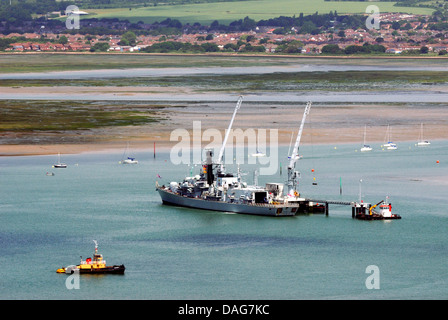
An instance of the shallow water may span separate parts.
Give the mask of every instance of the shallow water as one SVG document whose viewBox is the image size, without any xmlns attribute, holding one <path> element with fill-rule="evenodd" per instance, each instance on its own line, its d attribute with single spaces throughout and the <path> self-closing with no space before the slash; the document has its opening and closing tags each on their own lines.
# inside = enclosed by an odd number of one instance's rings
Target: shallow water
<svg viewBox="0 0 448 320">
<path fill-rule="evenodd" d="M 145 63 L 144 67 L 132 68 L 122 68 L 111 65 L 110 69 L 94 70 L 81 70 L 0 74 L 0 79 L 11 85 L 7 90 L 0 87 L 2 94 L 0 99 L 73 100 L 155 101 L 178 102 L 233 102 L 239 94 L 243 94 L 246 102 L 269 102 L 302 103 L 310 100 L 317 103 L 439 103 L 448 101 L 445 82 L 437 78 L 440 73 L 448 70 L 448 61 L 439 59 L 326 59 L 257 58 L 239 57 L 234 59 L 227 57 L 157 57 L 133 56 L 128 57 Z M 411 75 L 406 75 L 405 71 L 423 72 L 418 81 Z M 313 73 L 316 77 L 303 82 L 301 76 Z M 53 83 L 64 85 L 53 90 Z M 387 78 L 378 77 L 383 72 L 388 74 Z M 359 78 L 360 72 L 365 72 L 366 76 Z M 352 78 L 351 72 L 356 73 L 356 77 Z M 396 78 L 389 72 L 396 72 Z M 160 66 L 156 63 L 164 60 Z"/>
<path fill-rule="evenodd" d="M 429 148 L 418 148 L 412 143 L 398 143 L 399 149 L 395 151 L 382 151 L 379 145 L 373 145 L 374 151 L 367 154 L 356 151 L 359 145 L 304 145 L 301 149 L 305 158 L 298 163 L 302 176 L 300 189 L 303 196 L 315 198 L 350 201 L 358 199 L 360 191 L 363 201 L 375 203 L 389 196 L 394 212 L 402 216 L 402 220 L 386 221 L 360 221 L 351 219 L 351 207 L 330 205 L 330 215 L 305 215 L 280 219 L 203 211 L 162 205 L 154 186 L 156 181 L 167 183 L 190 174 L 191 167 L 184 165 L 172 166 L 168 153 L 159 153 L 155 160 L 151 149 L 135 153 L 140 164 L 133 166 L 118 165 L 122 154 L 106 153 L 90 153 L 61 156 L 68 168 L 59 170 L 51 168 L 57 156 L 5 157 L 0 158 L 0 218 L 0 262 L 2 269 L 0 299 L 360 299 L 448 299 L 447 242 L 448 141 L 434 141 Z M 68 290 L 65 283 L 68 276 L 54 272 L 60 267 L 78 263 L 81 255 L 84 259 L 93 254 L 93 240 L 97 240 L 108 264 L 126 264 L 126 273 L 122 276 L 81 276 L 79 289 Z M 370 265 L 378 266 L 380 273 L 380 289 L 367 289 L 365 283 L 368 276 L 365 269 Z M 285 159 L 281 176 L 259 176 L 259 183 L 286 180 Z M 242 165 L 246 180 L 251 183 L 254 165 Z M 281 148 L 280 154 L 286 154 L 288 148 Z M 47 172 L 55 172 L 55 176 L 46 176 Z M 228 171 L 237 168 L 229 164 Z M 312 186 L 313 177 L 319 183 Z"/>
</svg>

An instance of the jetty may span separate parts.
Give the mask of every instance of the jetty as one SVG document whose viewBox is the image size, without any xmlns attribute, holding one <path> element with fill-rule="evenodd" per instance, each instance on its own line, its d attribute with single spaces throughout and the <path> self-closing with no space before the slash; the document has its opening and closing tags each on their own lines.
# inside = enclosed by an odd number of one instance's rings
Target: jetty
<svg viewBox="0 0 448 320">
<path fill-rule="evenodd" d="M 374 205 L 365 202 L 329 200 L 313 199 L 305 199 L 305 208 L 304 213 L 323 213 L 328 216 L 329 214 L 329 204 L 338 205 L 342 205 L 351 206 L 352 210 L 351 209 L 353 219 L 368 220 L 386 220 L 401 219 L 401 216 L 397 214 L 392 214 L 392 205 L 386 201 L 382 200 Z M 306 208 L 306 203 L 313 204 L 308 211 Z M 379 211 L 374 210 L 379 206 Z"/>
</svg>

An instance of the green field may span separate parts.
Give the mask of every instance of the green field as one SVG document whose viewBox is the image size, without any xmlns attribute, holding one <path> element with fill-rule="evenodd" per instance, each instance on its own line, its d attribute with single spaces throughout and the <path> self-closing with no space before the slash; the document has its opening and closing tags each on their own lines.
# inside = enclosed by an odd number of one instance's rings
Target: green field
<svg viewBox="0 0 448 320">
<path fill-rule="evenodd" d="M 207 3 L 197 4 L 175 5 L 162 5 L 154 7 L 143 7 L 130 9 L 128 8 L 106 9 L 93 9 L 85 11 L 93 14 L 85 17 L 106 18 L 111 18 L 115 17 L 133 22 L 143 21 L 149 23 L 157 21 L 161 21 L 167 18 L 177 19 L 183 23 L 191 23 L 198 22 L 202 24 L 208 24 L 217 19 L 222 25 L 248 16 L 256 21 L 281 16 L 297 16 L 301 13 L 307 15 L 317 13 L 322 14 L 337 11 L 338 14 L 355 13 L 359 14 L 365 13 L 367 6 L 373 4 L 377 6 L 381 12 L 401 12 L 419 14 L 431 14 L 434 10 L 427 8 L 395 7 L 393 2 L 345 2 L 317 0 L 251 0 L 253 1 Z"/>
</svg>

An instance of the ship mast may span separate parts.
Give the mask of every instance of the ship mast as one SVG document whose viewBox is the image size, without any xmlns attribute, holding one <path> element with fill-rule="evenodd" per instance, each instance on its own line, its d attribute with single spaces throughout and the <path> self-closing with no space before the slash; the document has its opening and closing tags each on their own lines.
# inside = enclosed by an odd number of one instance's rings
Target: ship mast
<svg viewBox="0 0 448 320">
<path fill-rule="evenodd" d="M 299 172 L 294 170 L 295 168 L 295 164 L 298 158 L 298 152 L 302 133 L 306 118 L 309 113 L 311 106 L 311 102 L 309 101 L 306 106 L 302 119 L 301 125 L 300 126 L 295 144 L 291 155 L 290 160 L 288 167 L 288 194 L 293 195 L 296 190 L 297 180 L 299 176 Z"/>
<path fill-rule="evenodd" d="M 240 107 L 242 102 L 243 98 L 244 97 L 240 96 L 237 103 L 231 120 L 228 128 L 221 148 L 219 153 L 218 158 L 217 164 L 219 165 L 218 172 L 222 173 L 224 172 L 223 155 L 226 143 L 232 127 L 236 114 Z"/>
</svg>

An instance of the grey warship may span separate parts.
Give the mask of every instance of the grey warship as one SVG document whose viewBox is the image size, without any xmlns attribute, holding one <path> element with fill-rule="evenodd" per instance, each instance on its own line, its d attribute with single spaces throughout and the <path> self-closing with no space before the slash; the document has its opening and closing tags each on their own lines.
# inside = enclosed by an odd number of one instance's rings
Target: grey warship
<svg viewBox="0 0 448 320">
<path fill-rule="evenodd" d="M 317 212 L 322 209 L 322 204 L 315 203 L 301 197 L 297 190 L 300 173 L 294 169 L 298 158 L 298 152 L 302 133 L 306 117 L 311 109 L 311 102 L 307 103 L 292 154 L 289 158 L 287 189 L 288 194 L 284 195 L 284 183 L 268 183 L 264 186 L 249 185 L 241 179 L 241 173 L 239 169 L 236 174 L 226 173 L 223 163 L 223 154 L 230 130 L 237 112 L 240 108 L 243 99 L 240 95 L 216 162 L 213 161 L 213 152 L 210 148 L 205 150 L 206 160 L 201 169 L 200 174 L 192 177 L 187 177 L 181 182 L 172 182 L 167 186 L 160 186 L 156 182 L 156 188 L 162 200 L 163 204 L 222 212 L 278 217 L 293 216 L 299 213 L 308 212 Z"/>
</svg>

